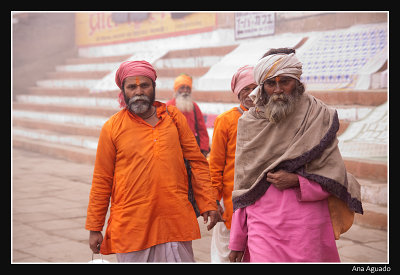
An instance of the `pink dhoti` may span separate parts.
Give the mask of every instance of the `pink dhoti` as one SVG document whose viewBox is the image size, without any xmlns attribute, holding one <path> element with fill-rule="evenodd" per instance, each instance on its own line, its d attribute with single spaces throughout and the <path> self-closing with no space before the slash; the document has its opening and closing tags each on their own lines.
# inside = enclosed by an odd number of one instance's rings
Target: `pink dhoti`
<svg viewBox="0 0 400 275">
<path fill-rule="evenodd" d="M 229 249 L 243 252 L 247 246 L 248 254 L 243 261 L 258 262 L 340 262 L 329 212 L 328 201 L 329 193 L 323 190 L 319 184 L 299 176 L 300 187 L 287 189 L 280 191 L 272 185 L 268 188 L 264 195 L 253 204 L 235 211 L 232 218 Z"/>
</svg>

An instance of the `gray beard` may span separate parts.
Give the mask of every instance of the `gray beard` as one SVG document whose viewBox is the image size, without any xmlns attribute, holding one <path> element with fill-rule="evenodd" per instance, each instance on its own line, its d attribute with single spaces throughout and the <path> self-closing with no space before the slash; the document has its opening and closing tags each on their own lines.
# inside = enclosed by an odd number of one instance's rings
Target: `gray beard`
<svg viewBox="0 0 400 275">
<path fill-rule="evenodd" d="M 176 107 L 182 112 L 189 112 L 193 110 L 193 104 L 191 96 L 191 94 L 177 94 L 175 100 L 176 98 Z"/>
<path fill-rule="evenodd" d="M 270 122 L 274 123 L 278 123 L 285 118 L 295 110 L 295 106 L 298 98 L 300 97 L 297 93 L 294 95 L 288 95 L 281 93 L 283 94 L 277 95 L 275 94 L 269 97 L 268 100 L 267 104 L 265 106 L 265 111 L 264 115 Z M 283 99 L 283 101 L 279 100 L 277 99 Z"/>
<path fill-rule="evenodd" d="M 130 110 L 136 114 L 142 114 L 148 111 L 152 104 L 151 99 L 148 97 L 144 95 L 140 95 L 142 96 L 135 96 L 130 99 L 128 105 Z"/>
</svg>

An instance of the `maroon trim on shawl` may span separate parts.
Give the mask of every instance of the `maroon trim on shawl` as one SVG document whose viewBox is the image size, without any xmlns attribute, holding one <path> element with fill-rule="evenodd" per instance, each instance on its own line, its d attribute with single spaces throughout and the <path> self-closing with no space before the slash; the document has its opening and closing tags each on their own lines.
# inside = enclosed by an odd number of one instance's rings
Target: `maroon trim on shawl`
<svg viewBox="0 0 400 275">
<path fill-rule="evenodd" d="M 346 202 L 350 209 L 354 210 L 357 213 L 363 214 L 362 202 L 357 199 L 352 197 L 345 187 L 335 180 L 318 175 L 306 173 L 303 168 L 305 164 L 320 156 L 325 149 L 334 141 L 337 132 L 339 128 L 339 120 L 336 110 L 335 113 L 332 124 L 325 136 L 321 139 L 320 143 L 300 156 L 299 157 L 281 162 L 274 170 L 282 169 L 289 172 L 293 172 L 313 181 L 319 183 L 324 190 L 334 195 L 345 202 Z M 264 175 L 260 181 L 250 190 L 246 193 L 232 199 L 233 205 L 233 211 L 251 205 L 261 197 L 267 190 L 271 184 L 266 179 L 266 175 Z M 347 177 L 346 179 L 346 186 L 347 184 Z"/>
</svg>

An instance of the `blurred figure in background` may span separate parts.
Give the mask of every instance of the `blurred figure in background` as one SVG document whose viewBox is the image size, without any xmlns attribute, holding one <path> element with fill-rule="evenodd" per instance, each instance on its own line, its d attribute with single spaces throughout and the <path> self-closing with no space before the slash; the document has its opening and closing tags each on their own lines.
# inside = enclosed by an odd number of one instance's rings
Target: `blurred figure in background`
<svg viewBox="0 0 400 275">
<path fill-rule="evenodd" d="M 209 138 L 203 115 L 198 105 L 193 101 L 191 96 L 192 88 L 192 77 L 186 74 L 181 74 L 175 79 L 174 84 L 174 98 L 167 102 L 166 105 L 172 105 L 177 107 L 183 114 L 186 118 L 190 128 L 191 129 L 204 156 L 207 156 L 210 150 L 209 145 Z"/>
<path fill-rule="evenodd" d="M 237 96 L 240 101 L 240 106 L 235 107 L 219 115 L 215 120 L 214 129 L 209 161 L 212 184 L 215 189 L 215 196 L 217 201 L 219 201 L 219 211 L 225 221 L 224 223 L 217 223 L 213 231 L 211 246 L 211 262 L 229 262 L 228 256 L 230 251 L 228 247 L 233 209 L 232 202 L 232 193 L 234 182 L 234 168 L 236 144 L 237 127 L 238 119 L 242 116 L 243 112 L 254 106 L 253 102 L 249 97 L 249 95 L 257 85 L 254 80 L 253 71 L 253 67 L 247 65 L 238 69 L 231 79 L 231 90 Z"/>
</svg>

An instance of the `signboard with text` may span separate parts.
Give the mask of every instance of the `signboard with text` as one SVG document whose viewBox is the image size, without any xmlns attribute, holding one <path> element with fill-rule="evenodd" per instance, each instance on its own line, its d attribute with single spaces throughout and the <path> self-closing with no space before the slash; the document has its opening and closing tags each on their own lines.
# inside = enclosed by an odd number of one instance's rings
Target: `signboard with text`
<svg viewBox="0 0 400 275">
<path fill-rule="evenodd" d="M 262 36 L 271 35 L 275 33 L 275 13 L 271 12 L 248 12 L 246 13 L 235 13 L 235 39 L 242 39 Z"/>
<path fill-rule="evenodd" d="M 106 12 L 96 13 L 92 13 L 76 13 L 75 21 L 76 35 L 76 42 L 77 46 L 92 46 L 117 43 L 144 40 L 203 32 L 210 31 L 216 27 L 216 13 L 182 13 L 156 12 L 118 13 Z"/>
</svg>

